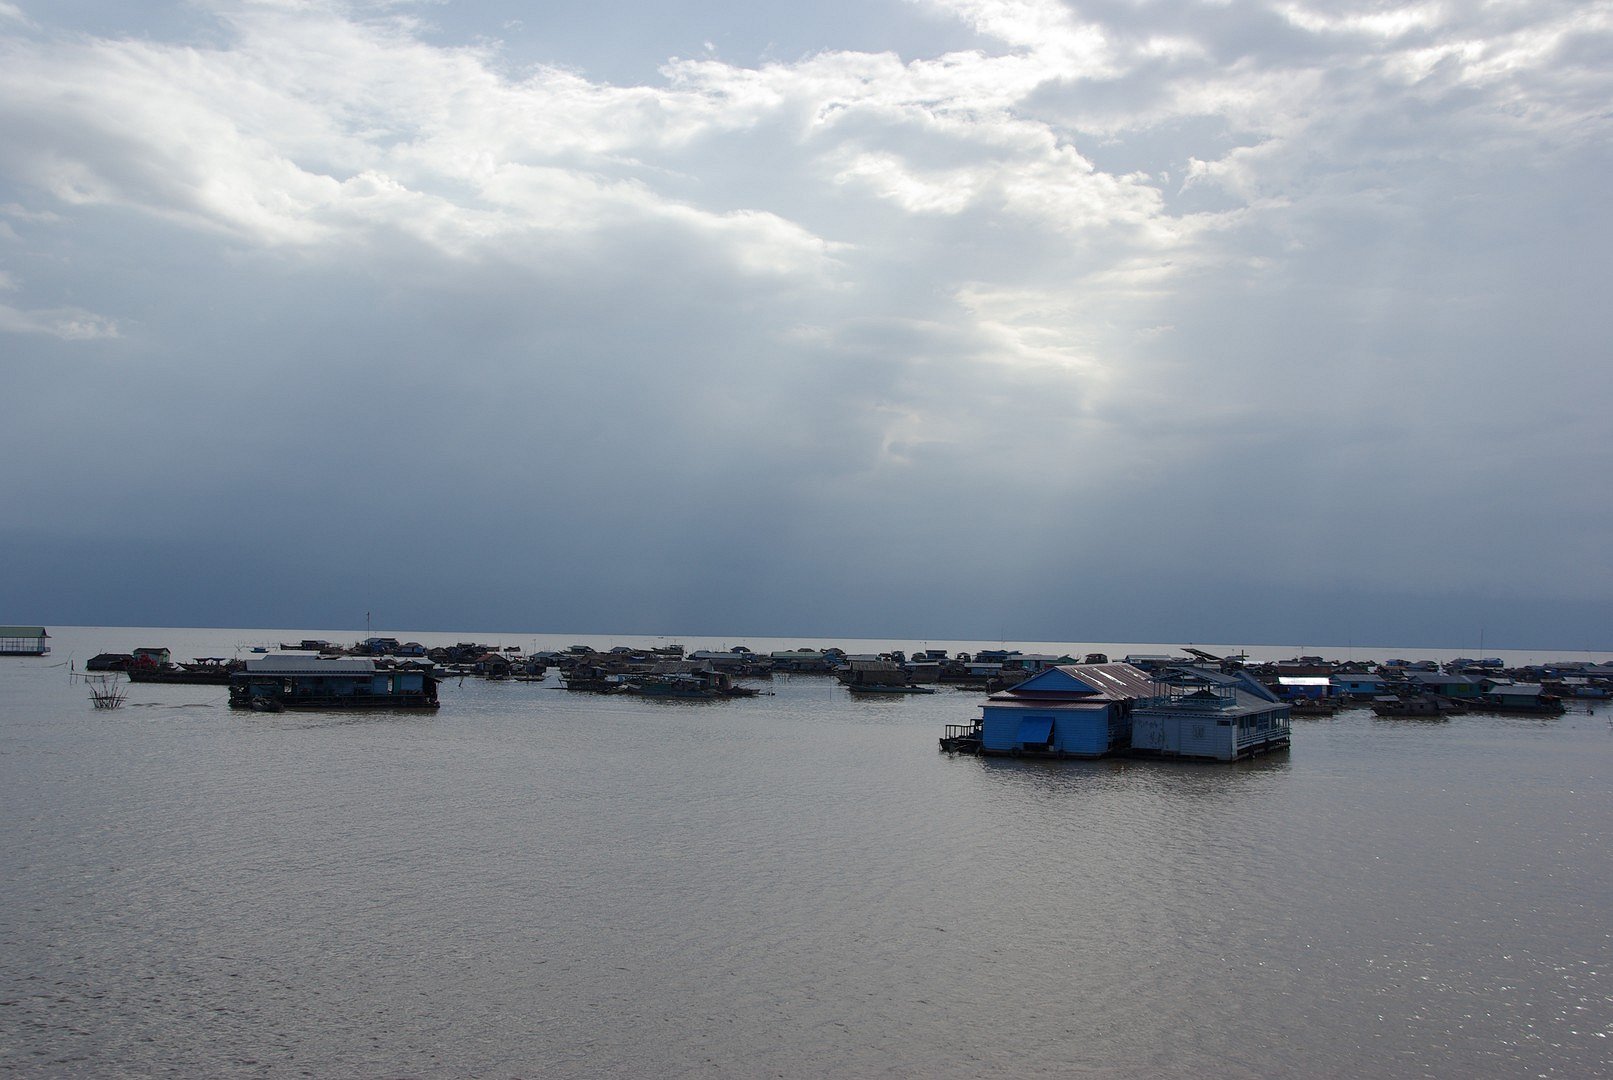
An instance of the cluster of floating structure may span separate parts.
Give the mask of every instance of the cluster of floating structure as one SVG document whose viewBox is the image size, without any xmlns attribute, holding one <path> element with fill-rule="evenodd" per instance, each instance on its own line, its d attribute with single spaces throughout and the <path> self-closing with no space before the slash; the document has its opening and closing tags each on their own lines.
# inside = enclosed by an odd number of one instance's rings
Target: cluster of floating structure
<svg viewBox="0 0 1613 1080">
<path fill-rule="evenodd" d="M 1550 715 L 1564 712 L 1564 699 L 1598 700 L 1613 694 L 1613 666 L 1573 661 L 1509 668 L 1498 658 L 1478 659 L 1461 658 L 1444 663 L 1395 659 L 1379 663 L 1357 661 L 1333 662 L 1312 655 L 1276 663 L 1245 665 L 1243 669 L 1293 703 L 1297 713 L 1325 713 L 1350 705 L 1368 705 L 1377 715 L 1389 717 L 1443 717 L 1470 711 Z"/>
<path fill-rule="evenodd" d="M 1328 715 L 1344 707 L 1368 707 L 1379 716 L 1438 719 L 1473 711 L 1550 715 L 1563 712 L 1563 700 L 1613 697 L 1613 666 L 1573 661 L 1509 668 L 1499 659 L 1336 661 L 1310 655 L 1266 664 L 1185 647 L 1180 654 L 1134 654 L 1112 663 L 1106 654 L 1056 655 L 997 649 L 952 654 L 936 648 L 861 654 L 830 646 L 758 653 L 745 646 L 686 653 L 682 646 L 595 648 L 578 644 L 559 651 L 535 651 L 471 642 L 435 647 L 371 635 L 347 647 L 316 638 L 251 648 L 251 658 L 198 657 L 179 664 L 165 647 L 99 654 L 85 665 L 89 672 L 124 673 L 130 681 L 228 685 L 231 705 L 255 710 L 357 708 L 436 709 L 440 682 L 468 677 L 538 683 L 573 692 L 700 700 L 752 697 L 765 691 L 743 683 L 780 674 L 833 676 L 853 695 L 926 695 L 941 687 L 985 690 L 989 695 L 976 722 L 948 725 L 943 749 L 994 754 L 1098 757 L 1117 753 L 1236 760 L 1288 746 L 1292 716 Z M 0 627 L 0 652 L 40 656 L 49 651 L 44 627 Z"/>
<path fill-rule="evenodd" d="M 1097 663 L 1057 666 L 992 695 L 982 708 L 982 717 L 971 725 L 949 725 L 939 744 L 946 751 L 1012 756 L 1099 758 L 1117 754 L 1233 761 L 1289 747 L 1292 709 L 1266 686 L 1242 671 L 1225 672 L 1209 667 L 1162 665 L 1151 671 L 1130 663 Z"/>
</svg>

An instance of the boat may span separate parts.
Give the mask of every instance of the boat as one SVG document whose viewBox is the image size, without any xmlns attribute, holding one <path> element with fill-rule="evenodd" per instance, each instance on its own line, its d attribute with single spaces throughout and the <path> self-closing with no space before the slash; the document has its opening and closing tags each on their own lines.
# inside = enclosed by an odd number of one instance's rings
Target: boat
<svg viewBox="0 0 1613 1080">
<path fill-rule="evenodd" d="M 1539 684 L 1497 684 L 1470 705 L 1474 711 L 1518 715 L 1561 715 L 1565 710 L 1560 697 L 1547 691 Z"/>
<path fill-rule="evenodd" d="M 303 655 L 280 655 L 245 661 L 243 670 L 237 671 L 231 679 L 229 694 L 231 707 L 256 711 L 377 709 L 400 710 L 434 710 L 439 707 L 436 677 L 430 672 L 415 668 L 380 667 L 370 658 L 328 658 Z"/>
<path fill-rule="evenodd" d="M 895 661 L 883 659 L 850 659 L 843 670 L 837 672 L 837 678 L 850 692 L 865 694 L 934 694 L 934 688 L 920 686 L 914 683 L 912 673 Z"/>
<path fill-rule="evenodd" d="M 1399 697 L 1389 696 L 1376 698 L 1370 706 L 1375 715 L 1382 717 L 1401 718 L 1443 719 L 1466 712 L 1465 707 L 1449 699 L 1429 694 Z"/>
<path fill-rule="evenodd" d="M 608 672 L 595 665 L 578 666 L 563 672 L 560 687 L 568 691 L 607 694 L 621 693 L 627 688 L 621 674 Z"/>
<path fill-rule="evenodd" d="M 697 669 L 688 672 L 631 674 L 623 676 L 623 692 L 649 697 L 703 700 L 758 696 L 759 689 L 737 685 L 727 672 Z"/>
<path fill-rule="evenodd" d="M 127 653 L 100 653 L 93 657 L 85 663 L 85 670 L 92 672 L 124 672 L 133 659 L 132 655 Z"/>
<path fill-rule="evenodd" d="M 946 726 L 946 734 L 940 738 L 940 749 L 950 754 L 956 753 L 977 754 L 981 752 L 983 741 L 982 721 L 978 719 L 970 724 L 950 724 Z"/>
<path fill-rule="evenodd" d="M 243 669 L 243 662 L 216 657 L 196 658 L 188 664 L 166 662 L 160 663 L 143 662 L 142 650 L 136 650 L 133 660 L 126 667 L 126 673 L 131 682 L 203 685 L 230 685 L 233 676 Z"/>
<path fill-rule="evenodd" d="M 846 683 L 847 690 L 855 694 L 932 694 L 936 692 L 934 688 L 912 684 L 886 684 L 870 683 L 864 684 Z"/>
</svg>

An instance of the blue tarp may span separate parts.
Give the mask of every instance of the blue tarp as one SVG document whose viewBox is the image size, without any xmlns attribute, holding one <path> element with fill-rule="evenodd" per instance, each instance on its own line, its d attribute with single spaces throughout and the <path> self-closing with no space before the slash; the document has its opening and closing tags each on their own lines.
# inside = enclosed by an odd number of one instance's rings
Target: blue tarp
<svg viewBox="0 0 1613 1080">
<path fill-rule="evenodd" d="M 1050 717 L 1032 717 L 1021 720 L 1019 730 L 1019 741 L 1022 746 L 1037 746 L 1044 745 L 1050 741 L 1054 720 Z"/>
</svg>

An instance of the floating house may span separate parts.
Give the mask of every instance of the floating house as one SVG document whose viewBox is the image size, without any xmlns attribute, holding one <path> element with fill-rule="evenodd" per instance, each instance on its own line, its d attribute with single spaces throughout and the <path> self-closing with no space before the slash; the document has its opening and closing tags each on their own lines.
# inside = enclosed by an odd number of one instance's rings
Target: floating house
<svg viewBox="0 0 1613 1080">
<path fill-rule="evenodd" d="M 50 653 L 50 648 L 47 642 L 49 636 L 43 626 L 0 626 L 0 655 L 41 656 Z"/>
<path fill-rule="evenodd" d="M 1479 697 L 1482 692 L 1482 678 L 1461 674 L 1444 674 L 1436 672 L 1414 672 L 1407 675 L 1406 679 L 1412 688 L 1423 693 L 1429 693 L 1457 699 L 1473 699 Z"/>
<path fill-rule="evenodd" d="M 166 648 L 154 647 L 138 647 L 131 652 L 130 668 L 153 668 L 158 669 L 170 667 L 172 663 L 171 651 Z"/>
<path fill-rule="evenodd" d="M 1540 684 L 1501 683 L 1486 680 L 1484 693 L 1472 707 L 1486 711 L 1553 715 L 1562 713 L 1564 708 L 1559 698 L 1546 692 Z"/>
<path fill-rule="evenodd" d="M 1169 669 L 1158 672 L 1149 698 L 1137 702 L 1131 711 L 1131 750 L 1144 755 L 1231 761 L 1290 746 L 1292 710 L 1264 685 L 1243 673 L 1227 674 L 1199 669 Z"/>
<path fill-rule="evenodd" d="M 795 649 L 771 652 L 770 658 L 774 670 L 789 673 L 809 673 L 816 674 L 827 673 L 832 670 L 833 660 L 825 651 L 809 649 Z"/>
<path fill-rule="evenodd" d="M 439 707 L 434 676 L 420 669 L 378 669 L 374 661 L 366 658 L 327 658 L 296 654 L 246 660 L 245 670 L 235 674 L 230 681 L 230 706 L 276 712 L 282 709 L 306 709 L 319 710 L 361 708 L 408 709 L 435 709 Z"/>
<path fill-rule="evenodd" d="M 1386 680 L 1383 676 L 1373 673 L 1355 672 L 1333 674 L 1330 678 L 1333 697 L 1369 701 L 1387 692 Z"/>
<path fill-rule="evenodd" d="M 1153 685 L 1145 672 L 1126 663 L 1058 666 L 1034 675 L 1010 689 L 992 694 L 983 708 L 980 730 L 980 752 L 987 754 L 1065 757 L 1099 757 L 1130 748 L 1132 702 L 1153 695 Z"/>
<path fill-rule="evenodd" d="M 1277 677 L 1277 683 L 1281 696 L 1290 699 L 1307 699 L 1318 700 L 1328 698 L 1331 687 L 1331 679 L 1327 676 L 1285 676 Z"/>
<path fill-rule="evenodd" d="M 478 674 L 495 681 L 507 679 L 512 675 L 514 668 L 512 661 L 505 655 L 491 650 L 474 659 L 473 670 Z"/>
<path fill-rule="evenodd" d="M 85 663 L 85 670 L 91 672 L 120 672 L 125 671 L 133 659 L 132 654 L 107 652 L 97 654 Z"/>
</svg>

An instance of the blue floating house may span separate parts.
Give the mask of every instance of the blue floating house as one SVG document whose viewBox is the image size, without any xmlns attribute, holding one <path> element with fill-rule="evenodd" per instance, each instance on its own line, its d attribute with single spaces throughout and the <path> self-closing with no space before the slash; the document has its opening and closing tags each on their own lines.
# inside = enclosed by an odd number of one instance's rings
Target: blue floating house
<svg viewBox="0 0 1613 1080">
<path fill-rule="evenodd" d="M 1045 670 L 1011 688 L 992 695 L 983 707 L 980 731 L 980 752 L 987 754 L 1094 758 L 1130 748 L 1132 703 L 1153 695 L 1152 681 L 1144 671 L 1125 663 L 1064 665 Z"/>
<path fill-rule="evenodd" d="M 1387 692 L 1387 680 L 1381 675 L 1374 673 L 1349 672 L 1330 675 L 1333 697 L 1369 701 Z"/>
</svg>

